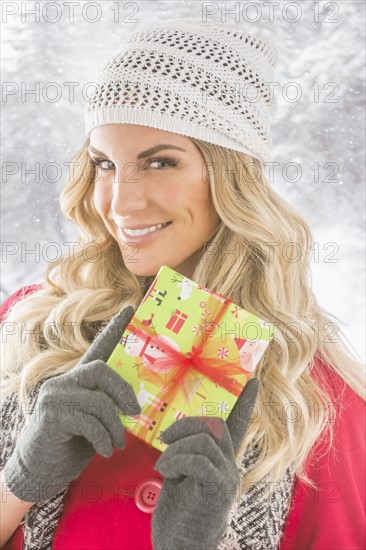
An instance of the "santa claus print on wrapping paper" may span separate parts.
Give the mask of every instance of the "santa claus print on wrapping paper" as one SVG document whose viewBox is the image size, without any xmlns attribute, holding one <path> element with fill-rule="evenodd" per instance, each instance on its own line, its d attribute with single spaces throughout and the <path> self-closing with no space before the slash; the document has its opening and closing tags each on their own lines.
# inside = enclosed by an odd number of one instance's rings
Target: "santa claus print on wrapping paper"
<svg viewBox="0 0 366 550">
<path fill-rule="evenodd" d="M 159 345 L 158 342 L 158 338 L 148 336 L 148 335 L 139 329 L 134 329 L 132 334 L 127 337 L 123 337 L 120 341 L 124 347 L 126 353 L 131 357 L 138 357 L 143 361 L 143 366 L 152 371 L 158 373 L 167 373 L 171 371 L 174 366 L 173 364 L 168 364 L 153 366 L 156 360 L 167 356 L 166 350 L 160 345 L 161 340 L 166 341 L 169 346 L 180 352 L 180 347 L 173 339 L 165 335 L 159 337 Z"/>
<path fill-rule="evenodd" d="M 140 357 L 145 368 L 157 373 L 168 373 L 174 366 L 172 363 L 158 366 L 154 366 L 154 362 L 159 358 L 166 357 L 164 347 L 156 343 L 157 338 L 151 337 L 139 329 L 134 329 L 129 336 L 121 338 L 120 342 L 124 347 L 126 353 L 131 357 Z M 141 382 L 139 391 L 136 396 L 142 410 L 147 405 L 152 406 L 158 412 L 163 413 L 168 405 L 168 403 L 161 399 L 145 388 L 144 382 Z M 148 430 L 152 430 L 156 424 L 155 420 L 141 413 L 137 418 L 138 422 Z M 178 351 L 181 350 L 175 341 L 165 335 L 163 339 L 172 347 Z"/>
<path fill-rule="evenodd" d="M 243 369 L 249 372 L 252 372 L 256 366 L 263 355 L 263 353 L 269 343 L 261 340 L 253 341 L 237 338 L 232 335 L 233 338 L 238 347 L 241 365 Z"/>
</svg>

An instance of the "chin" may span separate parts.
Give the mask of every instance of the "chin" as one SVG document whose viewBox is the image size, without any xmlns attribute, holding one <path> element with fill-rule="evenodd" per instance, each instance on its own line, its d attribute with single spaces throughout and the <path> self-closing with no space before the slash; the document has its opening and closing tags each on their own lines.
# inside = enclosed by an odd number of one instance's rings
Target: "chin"
<svg viewBox="0 0 366 550">
<path fill-rule="evenodd" d="M 125 263 L 127 269 L 136 276 L 139 277 L 147 277 L 156 276 L 156 275 L 159 270 L 158 268 L 157 270 L 151 269 L 143 269 L 129 268 L 128 264 Z"/>
</svg>

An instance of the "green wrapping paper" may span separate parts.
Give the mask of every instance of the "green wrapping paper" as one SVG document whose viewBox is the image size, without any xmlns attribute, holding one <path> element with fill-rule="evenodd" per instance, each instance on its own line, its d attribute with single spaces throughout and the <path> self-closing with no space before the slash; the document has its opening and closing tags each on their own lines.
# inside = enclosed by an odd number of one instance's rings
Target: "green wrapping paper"
<svg viewBox="0 0 366 550">
<path fill-rule="evenodd" d="M 274 326 L 249 313 L 221 295 L 213 292 L 164 265 L 160 270 L 108 360 L 107 364 L 123 377 L 133 387 L 141 408 L 141 414 L 134 417 L 119 414 L 124 428 L 162 452 L 168 446 L 160 440 L 160 434 L 178 419 L 185 416 L 219 416 L 225 421 L 273 337 Z"/>
</svg>

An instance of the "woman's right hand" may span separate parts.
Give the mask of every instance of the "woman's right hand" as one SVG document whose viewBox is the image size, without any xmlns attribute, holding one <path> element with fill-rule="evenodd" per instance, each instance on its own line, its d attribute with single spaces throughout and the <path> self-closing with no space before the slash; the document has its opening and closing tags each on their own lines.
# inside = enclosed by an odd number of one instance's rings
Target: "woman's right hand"
<svg viewBox="0 0 366 550">
<path fill-rule="evenodd" d="M 76 366 L 68 372 L 46 380 L 41 387 L 37 401 L 28 423 L 20 434 L 13 453 L 4 467 L 5 483 L 12 493 L 23 501 L 36 502 L 51 498 L 72 481 L 78 477 L 91 460 L 96 452 L 106 457 L 110 457 L 114 447 L 125 448 L 124 427 L 119 417 L 119 412 L 131 416 L 141 414 L 141 408 L 132 387 L 111 368 L 106 363 L 134 314 L 134 309 L 129 304 L 113 317 L 103 331 L 99 334 Z"/>
</svg>

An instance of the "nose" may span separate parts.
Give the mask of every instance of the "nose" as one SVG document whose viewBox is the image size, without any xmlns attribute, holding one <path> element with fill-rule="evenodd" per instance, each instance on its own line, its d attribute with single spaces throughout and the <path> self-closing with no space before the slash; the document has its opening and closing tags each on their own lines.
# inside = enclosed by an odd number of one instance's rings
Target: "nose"
<svg viewBox="0 0 366 550">
<path fill-rule="evenodd" d="M 111 207 L 112 212 L 117 216 L 125 217 L 134 212 L 145 210 L 148 200 L 144 183 L 138 175 L 135 163 L 130 162 L 123 165 L 120 163 L 116 163 L 116 167 L 113 184 Z"/>
</svg>

